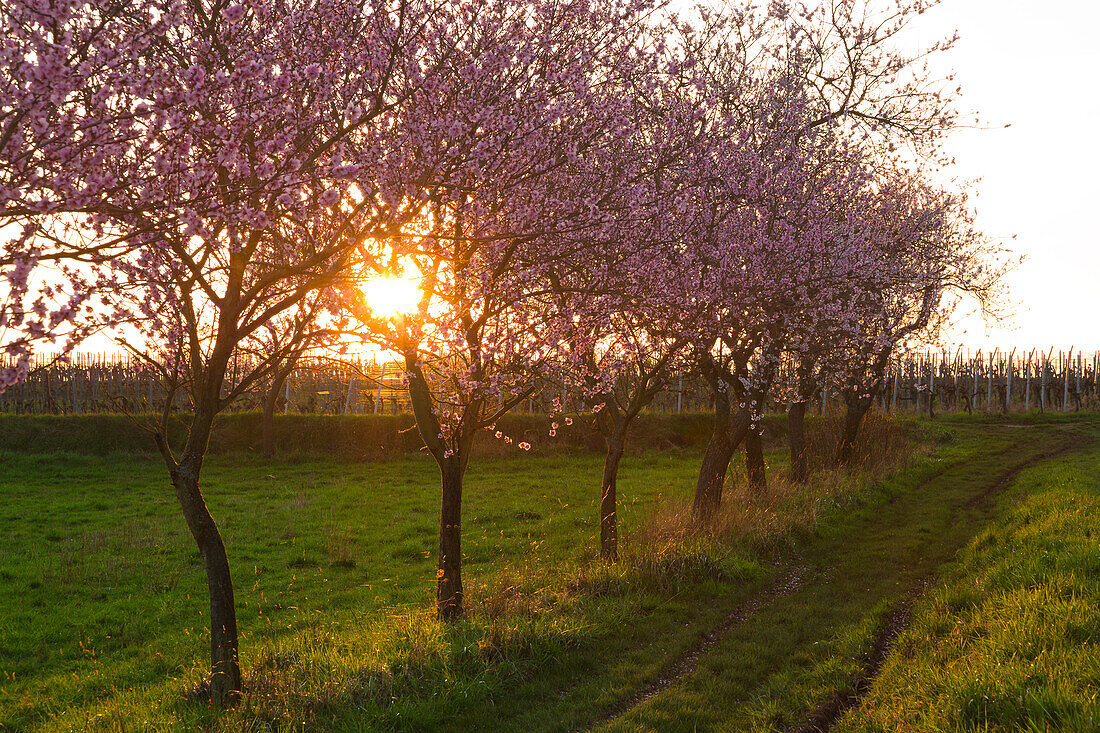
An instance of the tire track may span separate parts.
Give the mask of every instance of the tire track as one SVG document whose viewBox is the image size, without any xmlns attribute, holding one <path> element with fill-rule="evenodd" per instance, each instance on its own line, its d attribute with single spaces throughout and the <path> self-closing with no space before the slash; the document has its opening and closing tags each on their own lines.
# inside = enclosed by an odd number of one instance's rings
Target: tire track
<svg viewBox="0 0 1100 733">
<path fill-rule="evenodd" d="M 793 733 L 826 733 L 849 710 L 857 706 L 866 695 L 872 683 L 879 673 L 896 639 L 911 624 L 913 607 L 922 596 L 930 583 L 927 578 L 902 597 L 883 618 L 876 632 L 870 652 L 860 673 L 851 683 L 850 687 L 836 689 L 828 699 L 817 706 L 798 728 L 793 729 Z"/>
<path fill-rule="evenodd" d="M 665 665 L 657 678 L 610 706 L 590 727 L 594 728 L 612 721 L 624 715 L 637 706 L 674 685 L 695 670 L 700 659 L 724 639 L 734 625 L 745 621 L 758 611 L 776 600 L 793 592 L 799 588 L 807 571 L 805 567 L 797 567 L 783 574 L 768 586 L 734 608 L 725 618 L 703 635 L 687 650 Z"/>
<path fill-rule="evenodd" d="M 695 670 L 699 659 L 725 637 L 734 624 L 744 622 L 754 613 L 775 600 L 792 592 L 799 587 L 807 571 L 803 566 L 783 575 L 766 588 L 737 606 L 721 622 L 706 633 L 690 648 L 668 663 L 654 680 L 613 704 L 591 723 L 589 728 L 596 728 L 623 716 L 637 706 L 674 685 Z M 918 490 L 958 465 L 954 463 L 940 468 L 924 479 L 914 490 Z M 888 498 L 888 503 L 894 503 L 898 496 Z"/>
<path fill-rule="evenodd" d="M 965 503 L 966 508 L 976 508 L 986 504 L 994 497 L 1005 489 L 1023 471 L 1045 461 L 1051 460 L 1064 454 L 1076 447 L 1079 441 L 1075 439 L 1070 439 L 1057 448 L 1037 455 L 1027 459 L 1000 476 L 997 481 L 984 489 Z"/>
<path fill-rule="evenodd" d="M 666 664 L 655 679 L 614 703 L 589 726 L 595 728 L 622 717 L 641 704 L 673 686 L 695 671 L 701 658 L 721 642 L 735 625 L 746 621 L 754 614 L 771 603 L 798 590 L 809 571 L 804 567 L 796 567 L 781 575 L 767 587 L 735 607 L 723 620 L 703 635 L 687 650 Z M 931 576 L 923 578 L 899 599 L 883 617 L 878 627 L 862 670 L 846 687 L 837 689 L 824 701 L 812 710 L 802 724 L 789 730 L 793 733 L 826 733 L 848 710 L 859 705 L 880 671 L 896 639 L 911 624 L 913 607 L 931 584 Z M 961 505 L 959 509 L 971 509 L 985 506 L 998 494 L 1008 487 L 1021 472 L 1041 462 L 1053 459 L 1071 450 L 1079 441 L 1070 440 L 1057 447 L 1035 455 L 1015 465 Z M 917 489 L 938 479 L 961 464 L 954 463 L 935 472 L 924 480 Z M 1010 448 L 996 455 L 1001 456 L 1013 452 Z M 896 496 L 887 501 L 893 503 Z"/>
<path fill-rule="evenodd" d="M 835 689 L 830 697 L 813 709 L 802 724 L 792 729 L 792 733 L 828 733 L 839 720 L 850 710 L 859 706 L 880 672 L 898 636 L 910 626 L 915 605 L 923 596 L 932 583 L 931 576 L 921 580 L 894 605 L 880 623 L 860 674 L 850 682 L 848 687 Z M 999 476 L 995 481 L 964 503 L 963 508 L 971 509 L 986 505 L 998 494 L 1008 487 L 1023 471 L 1039 463 L 1054 459 L 1070 451 L 1080 442 L 1072 438 L 1056 448 L 1036 455 L 1023 461 Z"/>
</svg>

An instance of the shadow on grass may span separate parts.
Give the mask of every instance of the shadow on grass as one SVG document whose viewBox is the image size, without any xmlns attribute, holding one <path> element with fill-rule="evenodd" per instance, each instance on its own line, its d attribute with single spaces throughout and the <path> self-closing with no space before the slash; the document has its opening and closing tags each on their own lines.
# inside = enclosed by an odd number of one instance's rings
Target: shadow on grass
<svg viewBox="0 0 1100 733">
<path fill-rule="evenodd" d="M 452 709 L 488 703 L 493 693 L 524 682 L 556 665 L 567 650 L 595 643 L 592 626 L 570 621 L 569 614 L 551 613 L 555 605 L 535 609 L 521 592 L 506 602 L 499 597 L 508 593 L 497 589 L 494 596 L 471 599 L 478 609 L 461 621 L 443 624 L 427 608 L 389 615 L 352 627 L 320 624 L 288 640 L 272 643 L 252 652 L 255 662 L 245 670 L 245 692 L 235 710 L 216 712 L 205 699 L 198 669 L 192 672 L 191 682 L 166 715 L 187 725 L 252 730 L 306 730 L 354 721 L 388 722 L 388 727 L 430 726 L 442 707 Z"/>
</svg>

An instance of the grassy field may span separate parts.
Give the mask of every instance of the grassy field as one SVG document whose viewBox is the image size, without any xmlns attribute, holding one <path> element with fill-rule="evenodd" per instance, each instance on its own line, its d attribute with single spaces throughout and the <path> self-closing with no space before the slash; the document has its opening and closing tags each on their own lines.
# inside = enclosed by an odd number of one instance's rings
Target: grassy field
<svg viewBox="0 0 1100 733">
<path fill-rule="evenodd" d="M 893 447 L 860 473 L 819 475 L 808 490 L 796 490 L 782 482 L 783 452 L 769 452 L 773 481 L 765 496 L 733 486 L 719 530 L 710 536 L 684 532 L 684 513 L 700 458 L 695 450 L 651 452 L 627 457 L 621 477 L 624 561 L 611 569 L 594 562 L 599 455 L 589 453 L 477 459 L 467 482 L 463 537 L 471 616 L 457 625 L 440 625 L 431 616 L 438 502 L 434 464 L 414 456 L 374 464 L 318 459 L 265 462 L 239 455 L 213 458 L 204 477 L 209 502 L 226 538 L 235 577 L 247 694 L 240 708 L 219 718 L 193 694 L 204 671 L 206 598 L 202 569 L 160 464 L 140 455 L 0 454 L 0 724 L 11 729 L 455 729 L 567 730 L 601 726 L 617 729 L 791 729 L 818 704 L 857 675 L 880 621 L 899 598 L 930 579 L 990 524 L 1010 497 L 1041 496 L 1041 472 L 1092 460 L 1100 427 L 1092 418 L 1018 428 L 997 420 L 951 419 L 885 431 Z M 916 690 L 889 662 L 851 725 L 891 730 L 883 721 L 906 715 L 899 690 L 879 688 L 888 684 Z M 950 566 L 964 585 L 985 559 Z M 942 641 L 916 644 L 930 661 L 943 651 Z M 936 607 L 919 602 L 914 634 Z M 1080 480 L 1079 491 L 1097 493 L 1095 473 Z M 1032 460 L 1017 483 L 998 480 Z M 1068 448 L 1059 463 L 1038 460 Z M 707 653 L 690 656 L 704 639 Z"/>
<path fill-rule="evenodd" d="M 998 730 L 1087 732 L 1100 730 L 1100 453 L 1096 422 L 1087 433 L 1089 450 L 1067 454 L 1023 473 L 1011 494 L 1007 511 L 975 537 L 917 607 L 912 626 L 903 634 L 862 706 L 841 722 L 841 731 L 944 730 L 975 731 Z"/>
</svg>

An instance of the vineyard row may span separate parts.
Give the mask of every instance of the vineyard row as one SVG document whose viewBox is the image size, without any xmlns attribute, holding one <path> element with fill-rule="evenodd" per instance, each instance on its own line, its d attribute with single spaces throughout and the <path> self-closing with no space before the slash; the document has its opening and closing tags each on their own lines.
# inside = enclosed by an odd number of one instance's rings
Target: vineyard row
<svg viewBox="0 0 1100 733">
<path fill-rule="evenodd" d="M 876 399 L 884 412 L 1075 410 L 1100 408 L 1100 353 L 997 350 L 992 353 L 926 352 L 907 355 L 892 362 Z M 25 380 L 0 394 L 0 413 L 41 414 L 135 413 L 162 409 L 165 394 L 157 377 L 125 357 L 103 354 L 76 354 L 69 363 L 48 362 L 32 371 Z M 278 412 L 325 414 L 400 414 L 410 410 L 400 365 L 366 359 L 305 361 L 292 373 L 279 397 Z M 695 374 L 674 375 L 649 409 L 659 413 L 707 412 L 712 406 L 708 385 Z M 568 412 L 583 410 L 582 395 L 565 393 L 550 385 L 516 408 L 516 412 L 545 413 L 556 397 Z M 825 389 L 815 397 L 814 412 L 828 413 L 842 407 L 837 392 Z M 260 395 L 247 395 L 230 406 L 232 412 L 260 410 Z M 176 395 L 174 408 L 186 412 L 189 407 L 185 395 Z M 771 404 L 770 409 L 781 410 L 785 405 Z"/>
</svg>

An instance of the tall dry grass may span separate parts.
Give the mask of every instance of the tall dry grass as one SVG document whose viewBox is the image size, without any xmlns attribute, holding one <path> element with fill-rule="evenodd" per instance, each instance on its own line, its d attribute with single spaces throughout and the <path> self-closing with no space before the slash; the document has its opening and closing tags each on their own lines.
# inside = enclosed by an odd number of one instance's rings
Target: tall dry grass
<svg viewBox="0 0 1100 733">
<path fill-rule="evenodd" d="M 851 465 L 838 468 L 835 458 L 844 423 L 838 418 L 819 419 L 806 424 L 807 460 L 811 474 L 807 483 L 792 482 L 785 462 L 780 470 L 770 469 L 765 490 L 749 486 L 741 462 L 735 459 L 727 482 L 720 511 L 711 522 L 702 527 L 691 520 L 691 500 L 687 497 L 663 502 L 630 532 L 625 544 L 624 561 L 644 574 L 686 571 L 695 573 L 714 565 L 714 574 L 720 574 L 714 559 L 727 550 L 760 551 L 788 541 L 797 533 L 812 530 L 826 511 L 849 500 L 869 484 L 900 468 L 919 447 L 913 429 L 874 412 L 868 414 L 861 429 Z"/>
<path fill-rule="evenodd" d="M 851 465 L 841 468 L 834 462 L 843 426 L 840 418 L 814 419 L 806 425 L 807 459 L 812 474 L 806 484 L 790 480 L 785 459 L 769 471 L 766 490 L 750 487 L 739 458 L 732 464 L 720 511 L 711 523 L 701 527 L 692 520 L 691 499 L 687 486 L 682 496 L 664 499 L 634 526 L 621 526 L 620 563 L 600 563 L 593 552 L 555 578 L 541 577 L 531 569 L 505 572 L 489 583 L 472 587 L 468 598 L 470 610 L 498 622 L 508 618 L 537 616 L 579 597 L 623 595 L 638 589 L 675 593 L 684 584 L 701 580 L 736 581 L 761 572 L 754 555 L 778 548 L 802 532 L 811 531 L 826 512 L 848 502 L 875 481 L 898 469 L 921 447 L 913 428 L 870 412 L 861 429 Z M 773 439 L 769 448 L 786 448 L 785 442 Z"/>
</svg>

